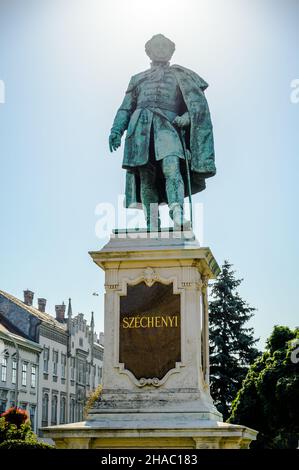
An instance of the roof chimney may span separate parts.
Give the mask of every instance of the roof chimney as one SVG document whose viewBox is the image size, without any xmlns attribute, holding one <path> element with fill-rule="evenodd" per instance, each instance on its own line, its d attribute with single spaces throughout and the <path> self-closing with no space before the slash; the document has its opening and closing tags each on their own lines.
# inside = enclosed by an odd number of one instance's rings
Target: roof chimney
<svg viewBox="0 0 299 470">
<path fill-rule="evenodd" d="M 38 310 L 43 313 L 45 313 L 46 304 L 47 300 L 43 298 L 38 298 Z"/>
<path fill-rule="evenodd" d="M 34 292 L 31 291 L 27 289 L 27 290 L 24 291 L 24 303 L 29 306 L 32 306 L 33 302 Z"/>
<path fill-rule="evenodd" d="M 64 323 L 65 321 L 65 314 L 66 306 L 63 301 L 63 303 L 61 305 L 57 305 L 55 306 L 56 316 L 56 320 L 59 322 Z"/>
</svg>

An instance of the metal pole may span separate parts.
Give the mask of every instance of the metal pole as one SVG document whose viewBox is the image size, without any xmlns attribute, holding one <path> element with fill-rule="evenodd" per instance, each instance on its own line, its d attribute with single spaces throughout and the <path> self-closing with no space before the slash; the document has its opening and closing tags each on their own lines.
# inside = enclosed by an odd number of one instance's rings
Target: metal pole
<svg viewBox="0 0 299 470">
<path fill-rule="evenodd" d="M 192 198 L 191 187 L 190 170 L 188 156 L 189 153 L 186 153 L 185 159 L 186 163 L 187 173 L 188 189 L 188 193 L 190 212 L 190 216 L 191 228 L 193 228 L 193 221 L 192 202 Z"/>
<path fill-rule="evenodd" d="M 180 130 L 181 138 L 182 143 L 184 152 L 186 167 L 187 178 L 188 190 L 188 194 L 190 213 L 190 219 L 191 227 L 193 230 L 193 219 L 192 202 L 192 198 L 191 179 L 190 172 L 189 159 L 191 155 L 189 150 L 186 148 L 185 135 L 185 130 L 181 128 Z"/>
</svg>

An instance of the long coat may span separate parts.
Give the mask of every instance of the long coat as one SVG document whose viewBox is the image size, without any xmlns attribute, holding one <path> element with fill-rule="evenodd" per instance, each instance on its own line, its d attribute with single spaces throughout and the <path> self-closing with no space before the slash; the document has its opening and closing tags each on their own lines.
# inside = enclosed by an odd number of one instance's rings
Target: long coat
<svg viewBox="0 0 299 470">
<path fill-rule="evenodd" d="M 192 194 L 205 190 L 205 179 L 211 177 L 216 174 L 212 125 L 208 105 L 204 92 L 208 85 L 205 81 L 194 72 L 179 65 L 172 65 L 171 68 L 174 72 L 190 117 L 190 125 L 182 134 L 185 146 L 191 154 L 190 165 L 191 186 Z M 136 95 L 138 91 L 138 87 L 145 80 L 150 78 L 151 70 L 147 70 L 132 77 L 122 104 L 119 109 L 113 124 L 112 130 L 121 134 L 127 129 L 124 152 L 123 167 L 127 170 L 126 177 L 126 194 L 125 207 L 141 207 L 140 186 L 138 166 L 147 164 L 149 157 L 151 121 L 140 118 L 143 109 L 136 108 Z M 158 174 L 159 203 L 167 202 L 162 172 Z M 181 159 L 181 170 L 185 185 L 185 196 L 188 195 L 187 175 L 185 162 Z"/>
</svg>

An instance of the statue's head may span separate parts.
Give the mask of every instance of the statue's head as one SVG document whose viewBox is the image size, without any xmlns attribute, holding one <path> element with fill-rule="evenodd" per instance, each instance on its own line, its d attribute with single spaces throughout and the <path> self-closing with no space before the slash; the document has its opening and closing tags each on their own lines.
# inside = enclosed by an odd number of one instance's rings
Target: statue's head
<svg viewBox="0 0 299 470">
<path fill-rule="evenodd" d="M 175 45 L 172 41 L 161 34 L 158 34 L 153 36 L 150 40 L 146 42 L 145 47 L 145 51 L 152 61 L 164 62 L 168 62 L 171 58 L 175 50 Z"/>
</svg>

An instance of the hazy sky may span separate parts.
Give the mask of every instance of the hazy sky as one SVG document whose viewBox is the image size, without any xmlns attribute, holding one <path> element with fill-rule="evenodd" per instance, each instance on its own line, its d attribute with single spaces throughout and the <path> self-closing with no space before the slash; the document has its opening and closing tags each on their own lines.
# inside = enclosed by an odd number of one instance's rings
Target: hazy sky
<svg viewBox="0 0 299 470">
<path fill-rule="evenodd" d="M 258 309 L 252 323 L 262 342 L 270 333 L 274 324 L 298 325 L 298 169 L 298 139 L 299 105 L 290 102 L 291 81 L 299 77 L 298 55 L 299 33 L 299 2 L 295 0 L 150 0 L 0 0 L 0 78 L 6 85 L 6 103 L 0 105 L 0 143 L 1 173 L 0 288 L 22 298 L 23 289 L 30 288 L 37 296 L 48 298 L 48 312 L 54 313 L 54 305 L 72 298 L 74 313 L 83 312 L 90 319 L 90 311 L 94 309 L 97 330 L 103 329 L 103 273 L 91 261 L 87 251 L 101 248 L 105 242 L 95 237 L 96 205 L 102 202 L 115 203 L 124 188 L 124 172 L 121 168 L 122 148 L 112 155 L 108 151 L 107 140 L 114 115 L 121 101 L 131 75 L 146 69 L 149 62 L 144 52 L 144 44 L 153 34 L 163 33 L 177 43 L 173 61 L 195 71 L 210 84 L 206 93 L 213 121 L 218 175 L 209 180 L 206 191 L 196 196 L 195 201 L 204 204 L 204 244 L 210 247 L 219 264 L 227 257 L 234 265 L 238 276 L 245 279 L 239 292 L 247 301 Z M 92 296 L 92 292 L 100 292 L 99 298 Z"/>
</svg>

